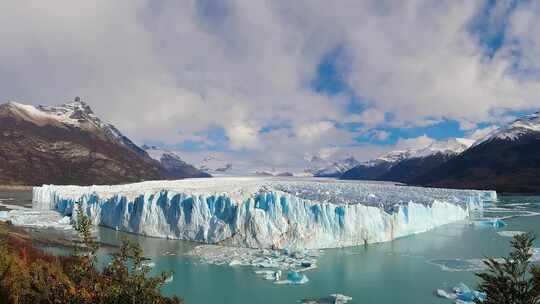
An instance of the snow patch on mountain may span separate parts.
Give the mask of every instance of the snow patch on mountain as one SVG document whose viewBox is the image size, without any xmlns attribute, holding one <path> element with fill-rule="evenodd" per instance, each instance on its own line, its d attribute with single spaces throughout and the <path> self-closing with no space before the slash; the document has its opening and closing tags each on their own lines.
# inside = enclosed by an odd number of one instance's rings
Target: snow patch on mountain
<svg viewBox="0 0 540 304">
<path fill-rule="evenodd" d="M 67 128 L 76 128 L 104 136 L 111 141 L 118 143 L 130 149 L 139 154 L 144 154 L 144 151 L 123 134 L 113 125 L 105 122 L 95 115 L 89 105 L 77 97 L 75 101 L 55 106 L 44 106 L 40 105 L 36 106 L 23 104 L 12 101 L 8 102 L 6 106 L 20 118 L 33 123 L 39 126 L 52 125 Z"/>
<path fill-rule="evenodd" d="M 461 153 L 473 145 L 475 141 L 470 139 L 462 138 L 453 138 L 443 141 L 438 141 L 431 144 L 427 147 L 421 149 L 413 150 L 409 158 L 414 158 L 425 157 L 437 154 L 452 155 L 456 155 Z"/>
<path fill-rule="evenodd" d="M 408 159 L 428 157 L 429 156 L 439 154 L 451 156 L 460 154 L 473 145 L 475 141 L 470 139 L 462 138 L 452 138 L 447 140 L 434 142 L 426 147 L 418 149 L 412 149 L 392 151 L 382 155 L 375 159 L 364 162 L 362 165 L 372 167 L 382 163 L 396 164 L 400 162 Z"/>
<path fill-rule="evenodd" d="M 474 144 L 476 146 L 485 142 L 488 142 L 496 139 L 505 140 L 515 140 L 519 138 L 524 135 L 532 133 L 540 133 L 540 112 L 537 112 L 516 120 L 506 126 L 497 129 L 492 132 L 486 136 L 479 140 Z"/>
<path fill-rule="evenodd" d="M 314 176 L 338 176 L 361 163 L 354 158 L 355 157 L 350 156 L 342 159 L 334 160 L 317 156 L 312 156 L 307 158 L 308 166 L 305 172 L 313 175 Z"/>
<path fill-rule="evenodd" d="M 208 173 L 220 174 L 224 174 L 229 173 L 233 170 L 233 164 L 214 155 L 208 155 L 201 160 L 199 164 L 199 169 Z"/>
<path fill-rule="evenodd" d="M 162 161 L 164 157 L 167 158 L 167 157 L 172 158 L 182 163 L 187 164 L 178 153 L 175 152 L 170 150 L 160 148 L 155 146 L 151 146 L 143 145 L 142 147 L 148 154 L 151 158 L 160 162 Z"/>
</svg>

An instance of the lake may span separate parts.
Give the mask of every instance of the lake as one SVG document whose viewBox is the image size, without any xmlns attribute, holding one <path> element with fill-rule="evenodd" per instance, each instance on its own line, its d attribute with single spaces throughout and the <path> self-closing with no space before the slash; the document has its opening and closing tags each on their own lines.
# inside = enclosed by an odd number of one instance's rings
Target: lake
<svg viewBox="0 0 540 304">
<path fill-rule="evenodd" d="M 510 237 L 498 234 L 503 231 L 529 231 L 540 234 L 540 217 L 533 214 L 540 211 L 540 197 L 505 196 L 499 202 L 485 211 L 483 216 L 502 217 L 511 216 L 505 220 L 508 225 L 501 229 L 474 226 L 467 222 L 459 222 L 437 228 L 428 232 L 403 238 L 390 242 L 357 247 L 325 250 L 318 262 L 318 268 L 305 272 L 310 281 L 302 285 L 277 285 L 255 273 L 256 268 L 248 266 L 211 265 L 202 263 L 198 258 L 184 255 L 199 244 L 182 241 L 158 239 L 126 234 L 105 228 L 98 228 L 99 237 L 103 242 L 117 244 L 120 237 L 125 236 L 138 241 L 155 264 L 153 274 L 163 270 L 174 271 L 174 280 L 163 288 L 164 293 L 178 295 L 188 303 L 236 303 L 298 303 L 301 299 L 324 297 L 335 292 L 353 297 L 352 303 L 415 303 L 452 303 L 448 300 L 437 298 L 434 291 L 438 288 L 449 289 L 461 282 L 471 286 L 477 285 L 473 270 L 479 270 L 479 259 L 488 256 L 499 256 L 508 254 Z M 5 199 L 10 195 L 0 194 L 0 199 Z"/>
</svg>

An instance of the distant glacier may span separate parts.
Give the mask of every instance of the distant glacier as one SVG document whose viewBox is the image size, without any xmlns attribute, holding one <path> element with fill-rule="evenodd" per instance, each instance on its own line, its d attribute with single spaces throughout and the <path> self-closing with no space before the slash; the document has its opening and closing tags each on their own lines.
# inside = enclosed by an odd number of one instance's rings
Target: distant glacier
<svg viewBox="0 0 540 304">
<path fill-rule="evenodd" d="M 33 189 L 33 208 L 55 210 L 65 215 L 74 217 L 74 207 L 78 202 L 95 224 L 122 231 L 155 237 L 186 240 L 215 244 L 256 248 L 293 249 L 316 249 L 352 246 L 387 241 L 400 237 L 426 231 L 438 226 L 465 219 L 469 216 L 471 210 L 483 208 L 484 202 L 497 200 L 497 194 L 493 191 L 459 190 L 413 187 L 381 183 L 316 179 L 250 178 L 235 178 L 190 179 L 175 181 L 156 181 L 114 186 L 66 186 L 44 185 Z"/>
</svg>

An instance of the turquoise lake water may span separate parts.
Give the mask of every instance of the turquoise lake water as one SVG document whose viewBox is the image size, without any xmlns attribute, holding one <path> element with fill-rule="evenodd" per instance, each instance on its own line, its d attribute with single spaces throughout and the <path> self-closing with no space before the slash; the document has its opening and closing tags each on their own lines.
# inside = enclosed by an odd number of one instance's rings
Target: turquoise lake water
<svg viewBox="0 0 540 304">
<path fill-rule="evenodd" d="M 318 268 L 305 273 L 310 281 L 303 285 L 277 285 L 254 273 L 257 268 L 245 266 L 220 266 L 203 264 L 196 258 L 183 255 L 199 244 L 129 235 L 143 246 L 146 254 L 155 264 L 154 273 L 164 270 L 173 270 L 175 279 L 164 287 L 164 293 L 178 295 L 188 303 L 232 303 L 237 304 L 252 303 L 298 303 L 301 299 L 325 297 L 335 292 L 353 297 L 352 303 L 415 303 L 452 303 L 448 300 L 437 298 L 434 293 L 437 288 L 449 289 L 461 282 L 474 287 L 476 282 L 473 270 L 479 259 L 488 256 L 500 256 L 508 254 L 510 237 L 501 236 L 496 232 L 507 231 L 529 231 L 540 235 L 540 216 L 516 216 L 517 215 L 530 215 L 529 211 L 540 212 L 540 197 L 505 197 L 484 215 L 493 217 L 514 216 L 505 220 L 508 225 L 502 229 L 474 226 L 467 222 L 460 222 L 440 227 L 428 232 L 399 239 L 392 242 L 349 248 L 324 250 L 324 254 L 318 259 Z M 119 237 L 127 234 L 99 228 L 100 238 L 106 242 L 116 243 Z"/>
</svg>

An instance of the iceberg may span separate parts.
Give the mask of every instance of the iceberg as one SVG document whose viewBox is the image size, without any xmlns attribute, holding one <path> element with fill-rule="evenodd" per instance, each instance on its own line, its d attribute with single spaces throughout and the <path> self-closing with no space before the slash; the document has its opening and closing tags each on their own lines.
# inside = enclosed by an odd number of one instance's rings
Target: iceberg
<svg viewBox="0 0 540 304">
<path fill-rule="evenodd" d="M 480 219 L 473 221 L 473 225 L 481 227 L 492 227 L 498 229 L 502 228 L 506 226 L 506 224 L 502 219 L 496 218 L 488 218 L 484 219 Z"/>
<path fill-rule="evenodd" d="M 327 297 L 318 299 L 304 299 L 300 302 L 303 304 L 344 304 L 352 300 L 352 297 L 340 294 L 332 294 Z"/>
<path fill-rule="evenodd" d="M 451 293 L 441 289 L 437 289 L 436 294 L 438 297 L 450 299 L 455 301 L 455 303 L 472 304 L 477 300 L 483 303 L 487 298 L 486 293 L 473 290 L 463 283 L 459 283 L 458 286 L 454 287 Z"/>
<path fill-rule="evenodd" d="M 67 186 L 45 185 L 33 189 L 33 209 L 54 210 L 65 216 L 76 216 L 73 211 L 78 203 L 95 224 L 122 231 L 155 237 L 186 240 L 218 245 L 257 248 L 280 249 L 319 249 L 352 246 L 389 241 L 396 238 L 426 231 L 435 227 L 467 218 L 472 210 L 481 210 L 486 202 L 496 200 L 497 194 L 493 191 L 458 190 L 402 186 L 385 183 L 370 183 L 321 179 L 237 177 L 224 178 L 190 179 L 174 181 L 152 181 L 132 184 L 109 186 Z"/>
</svg>

